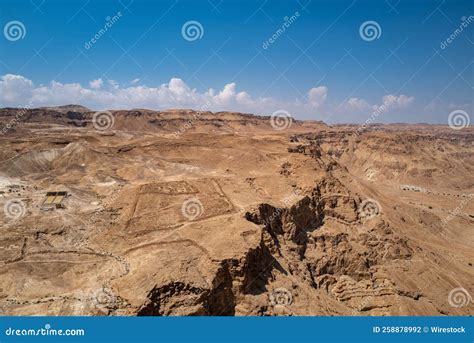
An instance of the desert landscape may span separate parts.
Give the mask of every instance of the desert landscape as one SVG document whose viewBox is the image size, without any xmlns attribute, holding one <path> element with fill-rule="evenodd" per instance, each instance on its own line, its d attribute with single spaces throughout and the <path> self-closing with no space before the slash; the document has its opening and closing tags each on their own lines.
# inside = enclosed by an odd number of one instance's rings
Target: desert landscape
<svg viewBox="0 0 474 343">
<path fill-rule="evenodd" d="M 474 287 L 474 130 L 470 125 L 458 131 L 444 125 L 328 125 L 323 122 L 264 117 L 239 113 L 184 110 L 129 110 L 96 112 L 77 105 L 48 108 L 0 108 L 1 141 L 0 163 L 0 315 L 131 316 L 303 316 L 472 315 Z"/>
</svg>

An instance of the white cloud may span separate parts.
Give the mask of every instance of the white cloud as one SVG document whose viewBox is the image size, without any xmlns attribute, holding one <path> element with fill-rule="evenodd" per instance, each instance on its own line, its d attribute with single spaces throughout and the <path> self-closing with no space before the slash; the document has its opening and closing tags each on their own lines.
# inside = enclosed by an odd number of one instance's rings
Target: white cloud
<svg viewBox="0 0 474 343">
<path fill-rule="evenodd" d="M 101 88 L 103 84 L 103 81 L 100 77 L 99 79 L 93 80 L 89 82 L 90 87 L 93 89 L 99 89 Z"/>
<path fill-rule="evenodd" d="M 235 98 L 236 93 L 235 91 L 236 85 L 235 83 L 231 83 L 224 86 L 224 89 L 217 95 L 213 97 L 216 102 L 219 103 L 228 103 Z"/>
<path fill-rule="evenodd" d="M 323 86 L 320 86 L 315 88 L 311 88 L 308 93 L 308 99 L 309 103 L 312 107 L 317 108 L 321 107 L 325 102 L 327 97 L 327 87 Z"/>
<path fill-rule="evenodd" d="M 351 98 L 346 102 L 345 107 L 346 109 L 359 111 L 362 112 L 367 112 L 371 107 L 367 101 L 363 99 L 355 98 Z"/>
<path fill-rule="evenodd" d="M 133 79 L 130 83 L 130 84 L 134 85 L 138 83 L 140 80 L 139 78 L 137 78 Z"/>
<path fill-rule="evenodd" d="M 390 94 L 382 97 L 380 102 L 371 104 L 366 100 L 361 98 L 353 97 L 346 100 L 333 109 L 329 109 L 333 112 L 328 115 L 331 117 L 329 121 L 341 122 L 358 123 L 393 122 L 409 122 L 416 121 L 417 118 L 413 117 L 412 112 L 403 111 L 403 109 L 408 109 L 414 103 L 415 99 L 414 97 L 405 95 L 396 95 Z"/>
<path fill-rule="evenodd" d="M 336 107 L 328 102 L 328 87 L 322 86 L 311 88 L 307 94 L 307 100 L 283 101 L 270 97 L 254 97 L 246 91 L 239 91 L 235 83 L 226 84 L 221 90 L 215 90 L 211 88 L 203 92 L 192 88 L 179 78 L 173 78 L 168 82 L 155 87 L 139 85 L 139 79 L 133 80 L 131 86 L 123 86 L 114 80 L 106 80 L 98 79 L 90 81 L 87 88 L 78 83 L 64 83 L 53 81 L 46 85 L 35 86 L 32 81 L 20 75 L 7 74 L 0 77 L 0 106 L 53 106 L 69 104 L 80 104 L 95 110 L 143 108 L 155 109 L 182 108 L 204 109 L 214 111 L 235 111 L 267 115 L 279 110 L 286 110 L 296 118 L 316 119 L 337 121 L 341 119 L 361 122 L 375 110 L 383 105 L 386 112 L 407 107 L 414 102 L 414 98 L 406 95 L 387 95 L 382 98 L 382 104 L 376 104 L 370 105 L 366 100 L 358 98 L 351 98 L 341 105 Z M 357 113 L 356 117 L 347 116 L 347 113 Z"/>
<path fill-rule="evenodd" d="M 414 101 L 414 97 L 403 95 L 398 96 L 394 95 L 387 95 L 383 97 L 383 106 L 385 106 L 387 110 L 391 110 L 404 108 L 410 105 Z"/>
<path fill-rule="evenodd" d="M 0 86 L 0 101 L 8 103 L 16 103 L 23 102 L 30 97 L 33 90 L 33 82 L 27 79 L 20 75 L 5 74 L 1 77 Z"/>
<path fill-rule="evenodd" d="M 349 99 L 340 106 L 344 111 L 351 113 L 366 113 L 377 112 L 378 115 L 405 108 L 412 104 L 414 101 L 414 97 L 403 95 L 398 96 L 394 95 L 387 95 L 382 97 L 382 101 L 381 104 L 377 104 L 371 105 L 364 99 L 354 97 Z"/>
<path fill-rule="evenodd" d="M 120 88 L 119 87 L 119 85 L 117 81 L 113 80 L 107 80 L 108 84 L 112 87 L 116 89 Z"/>
</svg>

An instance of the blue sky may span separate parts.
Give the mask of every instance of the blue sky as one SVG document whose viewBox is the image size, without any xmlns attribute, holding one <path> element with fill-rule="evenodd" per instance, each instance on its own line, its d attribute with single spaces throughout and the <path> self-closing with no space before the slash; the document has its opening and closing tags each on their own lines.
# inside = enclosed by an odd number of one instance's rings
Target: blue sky
<svg viewBox="0 0 474 343">
<path fill-rule="evenodd" d="M 0 41 L 0 100 L 1 106 L 33 106 L 58 105 L 78 102 L 94 109 L 144 107 L 158 109 L 176 107 L 228 110 L 268 114 L 278 110 L 288 111 L 296 118 L 322 120 L 329 122 L 364 122 L 378 109 L 383 109 L 374 120 L 378 122 L 419 122 L 446 123 L 449 113 L 460 109 L 472 115 L 474 106 L 473 97 L 474 15 L 472 1 L 240 1 L 150 1 L 128 0 L 116 1 L 0 0 L 0 24 L 4 31 Z M 185 39 L 182 32 L 184 24 L 190 21 L 199 22 L 197 40 Z M 369 21 L 375 22 L 376 37 L 361 35 L 360 26 Z M 10 35 L 5 30 L 12 21 L 23 23 L 19 39 Z M 115 19 L 103 34 L 98 33 L 115 15 Z M 449 43 L 445 42 L 452 34 L 455 38 Z M 99 37 L 94 44 L 90 42 L 94 36 Z"/>
</svg>

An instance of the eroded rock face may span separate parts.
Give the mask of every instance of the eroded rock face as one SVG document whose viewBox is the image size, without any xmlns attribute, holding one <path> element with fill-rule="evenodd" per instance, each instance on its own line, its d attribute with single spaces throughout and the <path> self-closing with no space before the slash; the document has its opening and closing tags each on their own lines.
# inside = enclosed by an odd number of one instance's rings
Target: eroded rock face
<svg viewBox="0 0 474 343">
<path fill-rule="evenodd" d="M 224 283 L 218 285 L 218 288 L 222 287 L 223 289 L 219 291 L 194 287 L 191 285 L 178 282 L 155 288 L 149 293 L 147 303 L 142 306 L 138 312 L 138 316 L 158 316 L 181 315 L 217 315 L 219 309 L 228 308 L 230 309 L 221 315 L 233 314 L 232 310 L 235 306 L 232 302 L 233 295 L 228 284 Z M 222 291 L 222 294 L 215 294 Z"/>
<path fill-rule="evenodd" d="M 222 261 L 211 283 L 208 288 L 201 288 L 180 282 L 175 282 L 161 286 L 155 286 L 147 296 L 147 301 L 142 305 L 137 314 L 146 316 L 183 315 L 230 316 L 235 314 L 237 295 L 254 294 L 260 294 L 265 291 L 265 287 L 271 274 L 269 270 L 275 265 L 275 260 L 262 240 L 256 249 L 250 249 L 246 255 L 240 260 L 234 259 Z"/>
<path fill-rule="evenodd" d="M 313 190 L 310 196 L 305 196 L 289 208 L 276 208 L 263 203 L 253 212 L 246 213 L 247 219 L 263 227 L 264 242 L 277 260 L 283 260 L 283 264 L 288 266 L 287 271 L 300 282 L 316 289 L 323 289 L 332 295 L 341 293 L 341 280 L 351 280 L 354 284 L 364 281 L 371 284 L 374 277 L 374 268 L 388 260 L 403 259 L 410 260 L 413 251 L 406 239 L 401 239 L 390 229 L 389 225 L 381 221 L 369 231 L 361 230 L 362 223 L 356 199 L 352 197 L 337 179 L 330 177 L 322 180 Z M 346 232 L 321 232 L 320 228 L 329 217 L 350 227 Z M 346 298 L 351 299 L 350 295 L 336 296 L 339 301 Z M 391 284 L 393 294 L 396 294 L 396 288 L 386 279 L 381 281 Z"/>
</svg>

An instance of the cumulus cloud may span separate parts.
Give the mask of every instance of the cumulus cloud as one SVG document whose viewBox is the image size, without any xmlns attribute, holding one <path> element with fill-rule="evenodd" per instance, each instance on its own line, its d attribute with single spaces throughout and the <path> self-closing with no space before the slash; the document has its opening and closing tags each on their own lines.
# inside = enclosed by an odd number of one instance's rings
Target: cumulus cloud
<svg viewBox="0 0 474 343">
<path fill-rule="evenodd" d="M 307 99 L 298 99 L 294 101 L 284 101 L 271 97 L 255 97 L 245 91 L 239 90 L 235 83 L 226 84 L 221 90 L 209 89 L 200 93 L 197 89 L 191 87 L 179 78 L 173 78 L 168 82 L 155 87 L 151 87 L 139 84 L 140 79 L 135 79 L 126 86 L 120 85 L 116 80 L 108 80 L 96 79 L 89 82 L 88 87 L 84 87 L 78 83 L 64 83 L 53 81 L 45 85 L 36 85 L 24 76 L 8 74 L 0 77 L 0 106 L 55 106 L 69 104 L 80 104 L 95 110 L 143 108 L 156 109 L 181 108 L 188 108 L 215 111 L 235 111 L 267 115 L 279 110 L 287 111 L 297 118 L 326 120 L 341 111 L 360 114 L 356 119 L 351 121 L 361 121 L 382 106 L 385 112 L 406 107 L 413 103 L 414 98 L 406 95 L 387 95 L 383 97 L 381 104 L 369 104 L 366 100 L 358 98 L 351 98 L 340 106 L 329 104 L 328 89 L 325 85 L 312 88 L 307 92 Z"/>
<path fill-rule="evenodd" d="M 366 100 L 353 97 L 348 100 L 345 104 L 345 109 L 353 110 L 357 111 L 364 112 L 368 111 L 371 107 L 367 101 Z"/>
<path fill-rule="evenodd" d="M 0 86 L 0 96 L 2 102 L 11 103 L 18 103 L 30 98 L 34 87 L 33 82 L 20 75 L 7 74 L 1 77 Z"/>
<path fill-rule="evenodd" d="M 399 109 L 404 108 L 410 105 L 414 101 L 414 97 L 403 95 L 398 96 L 394 95 L 387 95 L 383 97 L 383 103 L 382 105 L 386 107 L 387 110 Z"/>
<path fill-rule="evenodd" d="M 103 84 L 103 81 L 100 77 L 99 79 L 93 80 L 89 82 L 90 87 L 93 89 L 97 89 L 101 88 Z"/>
<path fill-rule="evenodd" d="M 309 104 L 313 107 L 318 108 L 322 106 L 325 103 L 327 95 L 327 87 L 323 86 L 318 86 L 320 87 L 313 88 L 309 90 L 308 94 L 308 98 Z"/>
<path fill-rule="evenodd" d="M 113 80 L 107 80 L 108 84 L 113 88 L 118 89 L 119 87 L 119 83 L 117 81 Z"/>
<path fill-rule="evenodd" d="M 354 97 L 349 99 L 343 103 L 341 107 L 345 110 L 352 110 L 356 113 L 360 112 L 365 113 L 372 111 L 373 112 L 388 112 L 406 108 L 414 102 L 414 97 L 403 95 L 395 96 L 397 95 L 387 95 L 382 97 L 382 100 L 380 104 L 375 104 L 371 105 L 364 99 Z"/>
<path fill-rule="evenodd" d="M 404 121 L 405 119 L 400 119 L 400 110 L 407 108 L 412 105 L 415 99 L 414 97 L 405 95 L 396 95 L 390 94 L 382 97 L 381 101 L 379 103 L 371 104 L 364 99 L 354 97 L 350 98 L 342 103 L 335 109 L 335 113 L 339 121 L 361 123 Z"/>
</svg>

